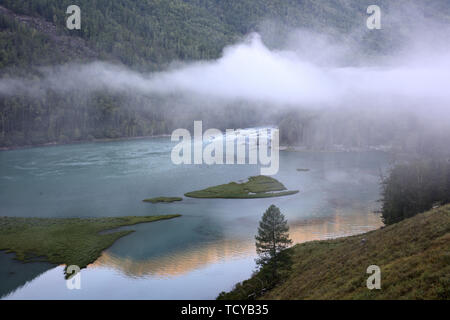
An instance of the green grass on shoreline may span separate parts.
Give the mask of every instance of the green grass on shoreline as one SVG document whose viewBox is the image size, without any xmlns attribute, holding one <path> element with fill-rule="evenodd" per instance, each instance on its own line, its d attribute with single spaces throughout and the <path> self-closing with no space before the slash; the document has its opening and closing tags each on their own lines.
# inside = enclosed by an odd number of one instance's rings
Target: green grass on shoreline
<svg viewBox="0 0 450 320">
<path fill-rule="evenodd" d="M 82 268 L 95 261 L 105 249 L 109 248 L 116 240 L 135 231 L 125 230 L 114 231 L 116 228 L 174 218 L 181 215 L 162 215 L 158 216 L 133 216 L 102 218 L 34 218 L 0 217 L 0 250 L 4 250 L 8 253 L 15 253 L 17 260 L 24 262 L 43 261 L 55 264 L 76 265 Z"/>
<path fill-rule="evenodd" d="M 287 188 L 281 183 L 275 179 L 267 176 L 254 176 L 249 178 L 247 182 L 241 183 L 231 182 L 229 183 L 211 187 L 201 190 L 186 193 L 184 196 L 194 198 L 214 198 L 237 199 L 241 199 L 264 198 L 284 196 L 295 194 L 299 192 L 298 190 L 290 191 L 283 191 Z"/>
<path fill-rule="evenodd" d="M 144 199 L 143 202 L 158 203 L 171 203 L 177 201 L 182 201 L 182 198 L 180 197 L 154 197 L 156 198 L 152 198 Z"/>
</svg>

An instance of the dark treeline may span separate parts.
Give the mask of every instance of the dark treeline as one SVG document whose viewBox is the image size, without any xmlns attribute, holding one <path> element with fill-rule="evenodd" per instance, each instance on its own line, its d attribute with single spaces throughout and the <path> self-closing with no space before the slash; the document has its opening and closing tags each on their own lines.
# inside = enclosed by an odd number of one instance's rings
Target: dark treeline
<svg viewBox="0 0 450 320">
<path fill-rule="evenodd" d="M 434 156 L 441 157 L 450 155 L 450 146 L 447 142 L 450 133 L 448 128 L 443 130 L 438 118 L 433 126 L 419 115 L 405 113 L 396 115 L 379 113 L 370 109 L 365 113 L 360 110 L 354 109 L 327 111 L 304 108 L 290 109 L 269 105 L 262 105 L 239 101 L 233 102 L 203 101 L 194 97 L 178 96 L 147 96 L 101 91 L 87 94 L 83 89 L 74 92 L 64 93 L 49 89 L 40 91 L 36 97 L 15 95 L 0 97 L 0 147 L 9 147 L 50 143 L 65 143 L 75 141 L 87 141 L 96 139 L 146 136 L 168 134 L 178 128 L 192 129 L 194 120 L 202 120 L 205 128 L 217 128 L 223 131 L 230 128 L 244 128 L 263 125 L 277 125 L 280 129 L 280 144 L 286 146 L 297 146 L 312 150 L 364 150 L 375 148 L 420 156 Z M 32 83 L 39 89 L 39 79 Z"/>
<path fill-rule="evenodd" d="M 63 99 L 56 93 L 47 93 L 44 98 L 35 100 L 24 97 L 16 97 L 0 99 L 0 118 L 1 122 L 0 141 L 1 146 L 33 145 L 51 142 L 65 143 L 72 141 L 91 140 L 95 138 L 108 138 L 131 137 L 162 134 L 167 131 L 164 119 L 157 108 L 148 108 L 147 110 L 137 109 L 132 106 L 123 109 L 125 98 L 117 95 L 101 93 L 95 94 L 87 98 L 82 97 L 82 92 L 78 97 L 74 95 Z"/>
<path fill-rule="evenodd" d="M 382 181 L 382 216 L 385 224 L 391 224 L 413 216 L 417 214 L 428 210 L 434 207 L 450 203 L 450 160 L 423 160 L 402 164 L 396 165 Z"/>
<path fill-rule="evenodd" d="M 193 131 L 194 120 L 202 120 L 205 128 L 218 128 L 222 130 L 229 128 L 243 128 L 253 126 L 261 121 L 261 117 L 255 117 L 255 108 L 245 103 L 222 104 L 220 108 L 208 108 L 208 105 L 199 101 L 188 101 L 186 97 L 180 96 L 174 96 L 170 98 L 157 96 L 148 97 L 139 95 L 121 94 L 101 91 L 87 94 L 83 91 L 62 94 L 51 90 L 38 93 L 38 98 L 16 96 L 0 98 L 0 147 L 9 147 L 25 145 L 36 145 L 48 143 L 64 143 L 97 139 L 112 139 L 124 137 L 136 137 L 169 134 L 177 128 L 186 128 Z"/>
</svg>

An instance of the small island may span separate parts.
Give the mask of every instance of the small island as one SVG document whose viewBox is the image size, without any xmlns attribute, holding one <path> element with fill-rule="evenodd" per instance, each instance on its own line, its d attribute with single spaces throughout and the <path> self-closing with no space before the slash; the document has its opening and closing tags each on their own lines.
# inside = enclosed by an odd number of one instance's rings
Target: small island
<svg viewBox="0 0 450 320">
<path fill-rule="evenodd" d="M 171 203 L 177 201 L 182 201 L 182 198 L 180 197 L 157 197 L 153 198 L 150 198 L 142 200 L 143 202 L 158 203 Z"/>
<path fill-rule="evenodd" d="M 116 228 L 174 218 L 181 215 L 159 215 L 157 216 L 134 216 L 99 218 L 34 218 L 0 217 L 0 250 L 4 250 L 8 253 L 15 253 L 17 260 L 24 262 L 44 261 L 55 264 L 76 265 L 83 269 L 89 264 L 95 262 L 104 250 L 108 248 L 118 239 L 135 231 L 133 230 L 120 230 L 114 231 Z"/>
<path fill-rule="evenodd" d="M 240 183 L 232 182 L 207 188 L 202 190 L 190 192 L 185 194 L 186 197 L 197 198 L 214 198 L 237 199 L 242 199 L 263 198 L 285 196 L 295 194 L 299 192 L 298 190 L 288 191 L 283 190 L 287 190 L 285 186 L 277 180 L 271 177 L 259 175 L 261 176 L 254 176 L 249 178 L 247 182 Z"/>
</svg>

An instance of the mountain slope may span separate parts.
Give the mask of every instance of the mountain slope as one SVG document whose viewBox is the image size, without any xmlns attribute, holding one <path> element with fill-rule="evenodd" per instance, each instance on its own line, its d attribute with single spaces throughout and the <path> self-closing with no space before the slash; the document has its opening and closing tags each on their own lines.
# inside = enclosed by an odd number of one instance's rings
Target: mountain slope
<svg viewBox="0 0 450 320">
<path fill-rule="evenodd" d="M 166 134 L 177 128 L 193 125 L 191 119 L 215 120 L 208 126 L 222 128 L 262 125 L 250 108 L 245 107 L 246 101 L 238 101 L 232 106 L 216 112 L 211 108 L 206 112 L 183 111 L 187 118 L 175 116 L 174 104 L 185 110 L 186 101 L 168 101 L 167 97 L 146 97 L 135 95 L 131 97 L 100 90 L 92 96 L 80 89 L 64 94 L 40 85 L 44 68 L 77 62 L 106 61 L 124 65 L 140 72 L 164 70 L 172 61 L 193 61 L 219 58 L 225 46 L 238 42 L 251 31 L 261 31 L 263 42 L 270 48 L 281 48 L 287 43 L 293 29 L 304 28 L 318 34 L 327 34 L 337 44 L 352 47 L 355 43 L 360 50 L 356 50 L 360 60 L 374 61 L 373 57 L 388 55 L 402 46 L 402 39 L 415 35 L 416 15 L 410 15 L 410 9 L 422 17 L 450 24 L 450 3 L 444 0 L 429 1 L 377 0 L 382 12 L 382 29 L 374 31 L 366 28 L 367 8 L 373 0 L 232 0 L 228 1 L 208 0 L 80 0 L 76 3 L 81 9 L 81 30 L 66 30 L 67 6 L 74 4 L 70 0 L 0 0 L 0 143 L 0 148 L 113 138 Z M 282 142 L 312 144 L 297 140 L 304 125 L 296 118 L 280 115 L 280 120 L 270 119 L 273 125 L 278 125 L 290 134 L 281 133 Z M 40 95 L 30 97 L 10 88 L 11 78 L 33 80 L 31 85 Z M 336 138 L 335 144 L 348 144 Z M 358 59 L 351 58 L 351 63 L 358 64 Z"/>
<path fill-rule="evenodd" d="M 283 283 L 268 291 L 260 298 L 265 299 L 450 299 L 450 206 L 445 206 L 413 217 L 392 225 L 365 234 L 326 241 L 314 241 L 296 245 L 290 249 L 293 254 L 293 268 Z M 221 297 L 227 299 L 242 299 L 262 289 L 257 273 L 254 277 L 237 285 L 235 289 Z M 381 290 L 367 290 L 366 281 L 370 274 L 365 274 L 369 265 L 378 265 L 381 270 Z"/>
<path fill-rule="evenodd" d="M 383 28 L 377 32 L 371 32 L 365 27 L 366 9 L 374 1 L 368 0 L 324 0 L 320 1 L 308 0 L 242 0 L 236 1 L 198 0 L 145 0 L 141 1 L 123 0 L 118 1 L 100 0 L 80 0 L 76 3 L 81 9 L 81 30 L 67 30 L 65 24 L 67 16 L 65 8 L 74 3 L 70 0 L 0 0 L 0 5 L 23 17 L 38 18 L 54 25 L 58 32 L 66 36 L 85 40 L 91 48 L 100 53 L 103 58 L 112 57 L 127 65 L 155 71 L 173 60 L 192 60 L 218 58 L 225 46 L 235 42 L 244 35 L 261 29 L 266 21 L 274 21 L 287 29 L 296 28 L 305 28 L 319 32 L 327 32 L 337 37 L 351 34 L 368 47 L 383 51 L 392 47 L 397 39 L 393 34 L 403 27 L 388 15 L 393 12 L 399 12 L 405 19 L 412 7 L 425 16 L 449 22 L 450 5 L 445 1 L 415 1 L 413 5 L 407 0 L 395 1 L 382 0 L 376 1 L 383 13 Z M 48 35 L 47 31 L 25 22 L 26 27 L 37 30 L 39 34 Z M 276 41 L 281 41 L 283 37 L 282 33 L 277 33 Z M 64 60 L 74 60 L 68 52 Z M 86 52 L 80 52 L 79 59 L 85 58 Z M 27 41 L 31 41 L 34 36 L 30 35 Z M 0 10 L 0 15 L 4 15 L 4 10 Z M 15 19 L 22 22 L 26 19 Z M 406 32 L 410 32 L 409 25 Z"/>
</svg>

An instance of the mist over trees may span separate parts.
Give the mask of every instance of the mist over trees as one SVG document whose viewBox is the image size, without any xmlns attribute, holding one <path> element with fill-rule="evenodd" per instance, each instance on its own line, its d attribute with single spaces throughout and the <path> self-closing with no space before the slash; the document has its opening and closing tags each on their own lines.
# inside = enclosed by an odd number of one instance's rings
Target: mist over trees
<svg viewBox="0 0 450 320">
<path fill-rule="evenodd" d="M 300 146 L 311 149 L 364 149 L 381 146 L 421 154 L 443 152 L 447 131 L 422 129 L 424 121 L 419 115 L 401 114 L 393 120 L 392 114 L 384 114 L 375 107 L 375 112 L 360 112 L 360 100 L 346 110 L 322 110 L 313 108 L 307 104 L 300 104 L 294 107 L 261 102 L 249 102 L 244 98 L 233 101 L 223 101 L 175 93 L 166 95 L 123 92 L 101 89 L 88 93 L 81 88 L 67 93 L 44 85 L 45 73 L 42 68 L 73 62 L 109 61 L 141 72 L 171 69 L 173 60 L 181 64 L 193 61 L 209 61 L 220 57 L 225 46 L 238 42 L 251 31 L 260 31 L 264 43 L 271 49 L 282 48 L 292 40 L 289 31 L 295 28 L 306 28 L 320 34 L 327 34 L 339 44 L 351 46 L 358 44 L 359 57 L 351 57 L 358 63 L 370 57 L 383 57 L 398 49 L 409 29 L 403 28 L 401 21 L 386 18 L 391 12 L 402 11 L 405 17 L 416 18 L 407 12 L 412 5 L 406 1 L 379 1 L 384 15 L 383 30 L 375 33 L 365 29 L 366 9 L 371 1 L 307 1 L 255 0 L 233 1 L 134 1 L 80 0 L 77 4 L 82 8 L 82 29 L 69 31 L 65 27 L 66 9 L 71 1 L 41 0 L 32 1 L 16 0 L 0 0 L 0 74 L 5 81 L 20 76 L 29 81 L 23 86 L 40 91 L 38 95 L 29 96 L 6 87 L 1 90 L 8 93 L 0 95 L 0 148 L 58 142 L 84 141 L 94 139 L 127 137 L 166 134 L 179 127 L 190 128 L 194 120 L 202 119 L 207 127 L 223 129 L 267 125 L 279 125 L 282 145 Z M 449 21 L 450 6 L 440 1 L 433 5 L 420 1 L 414 4 L 424 16 L 437 21 Z"/>
<path fill-rule="evenodd" d="M 285 28 L 294 28 L 303 27 L 327 31 L 331 30 L 335 33 L 351 31 L 365 16 L 365 11 L 371 1 L 332 1 L 258 0 L 223 1 L 209 0 L 173 0 L 167 1 L 145 0 L 141 1 L 125 0 L 118 1 L 98 0 L 80 0 L 76 2 L 82 11 L 82 30 L 69 31 L 65 28 L 66 8 L 73 3 L 69 0 L 1 0 L 0 5 L 9 9 L 15 13 L 43 19 L 57 26 L 58 32 L 73 37 L 79 37 L 87 41 L 87 45 L 96 50 L 102 58 L 116 60 L 126 65 L 145 70 L 158 70 L 166 64 L 174 60 L 193 60 L 218 58 L 226 45 L 236 42 L 240 37 L 258 29 L 265 20 L 281 21 Z M 377 3 L 386 10 L 395 9 L 396 5 L 392 5 L 389 0 L 382 0 Z M 72 61 L 74 56 L 65 57 L 66 51 L 63 56 L 52 62 Z M 380 38 L 378 34 L 375 40 L 363 35 L 361 40 L 370 43 Z M 49 38 L 56 36 L 44 29 L 40 30 Z M 32 41 L 44 47 L 47 40 Z M 434 7 L 428 5 L 428 11 L 436 15 Z M 387 47 L 389 38 L 382 34 Z M 27 49 L 32 49 L 34 44 L 30 43 Z M 24 25 L 37 27 L 34 23 Z M 277 41 L 271 40 L 275 45 Z"/>
<path fill-rule="evenodd" d="M 382 217 L 385 224 L 389 225 L 400 221 L 431 209 L 435 206 L 439 206 L 450 203 L 450 161 L 426 160 L 420 160 L 396 165 L 382 181 Z"/>
</svg>

